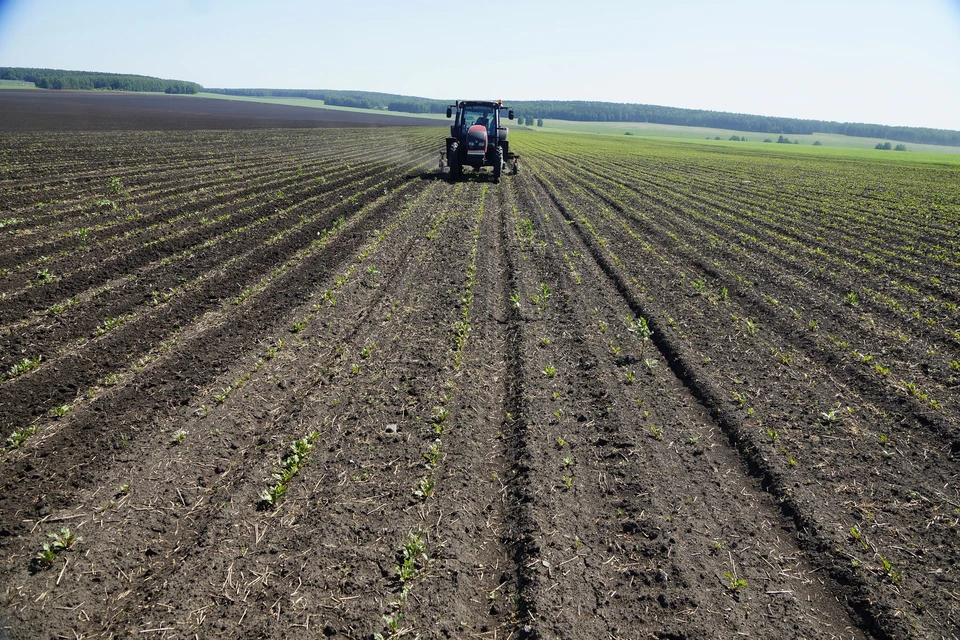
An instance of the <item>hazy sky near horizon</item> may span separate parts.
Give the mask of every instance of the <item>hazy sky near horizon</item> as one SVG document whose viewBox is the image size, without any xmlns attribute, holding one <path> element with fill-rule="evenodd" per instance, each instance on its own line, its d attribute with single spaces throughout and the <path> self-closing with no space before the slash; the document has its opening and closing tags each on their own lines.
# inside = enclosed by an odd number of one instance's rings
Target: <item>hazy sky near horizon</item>
<svg viewBox="0 0 960 640">
<path fill-rule="evenodd" d="M 162 2 L 119 0 L 0 0 L 0 66 L 43 67 L 138 74 L 194 81 L 208 87 L 252 87 L 367 90 L 444 99 L 485 98 L 630 102 L 777 116 L 960 129 L 960 0 L 725 0 L 547 2 L 542 0 L 462 2 L 358 0 L 343 3 L 320 0 L 169 0 Z"/>
</svg>

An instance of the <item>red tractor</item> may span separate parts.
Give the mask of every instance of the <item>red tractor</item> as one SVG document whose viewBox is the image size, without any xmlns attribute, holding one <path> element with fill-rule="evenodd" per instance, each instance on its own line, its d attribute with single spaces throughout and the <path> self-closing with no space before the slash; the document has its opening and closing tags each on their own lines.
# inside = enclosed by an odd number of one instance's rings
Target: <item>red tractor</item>
<svg viewBox="0 0 960 640">
<path fill-rule="evenodd" d="M 493 167 L 493 182 L 498 182 L 508 161 L 514 174 L 519 172 L 519 156 L 509 151 L 508 128 L 500 125 L 502 113 L 505 109 L 509 120 L 514 118 L 514 110 L 503 107 L 501 100 L 497 101 L 461 101 L 447 107 L 446 114 L 448 118 L 452 117 L 455 109 L 456 117 L 454 124 L 450 126 L 450 136 L 446 138 L 446 152 L 441 152 L 440 165 L 441 172 L 445 164 L 450 168 L 450 178 L 455 181 L 461 178 L 464 166 L 470 166 L 477 172 L 483 167 Z"/>
</svg>

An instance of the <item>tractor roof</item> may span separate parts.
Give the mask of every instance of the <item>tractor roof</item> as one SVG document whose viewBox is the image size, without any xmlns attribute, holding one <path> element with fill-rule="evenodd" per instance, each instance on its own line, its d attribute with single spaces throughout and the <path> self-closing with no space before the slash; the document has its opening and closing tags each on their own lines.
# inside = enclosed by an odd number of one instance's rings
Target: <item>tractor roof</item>
<svg viewBox="0 0 960 640">
<path fill-rule="evenodd" d="M 494 108 L 504 108 L 501 101 L 459 101 L 458 105 L 465 106 L 484 106 Z"/>
</svg>

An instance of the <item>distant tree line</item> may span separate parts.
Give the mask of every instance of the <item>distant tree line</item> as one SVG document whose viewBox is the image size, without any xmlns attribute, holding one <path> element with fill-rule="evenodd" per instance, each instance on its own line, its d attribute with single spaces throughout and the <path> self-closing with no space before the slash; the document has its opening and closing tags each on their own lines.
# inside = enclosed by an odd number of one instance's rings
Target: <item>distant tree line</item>
<svg viewBox="0 0 960 640">
<path fill-rule="evenodd" d="M 444 113 L 447 105 L 445 103 L 433 100 L 417 100 L 410 99 L 406 100 L 391 100 L 388 104 L 388 110 L 400 112 L 428 114 L 435 114 Z"/>
<path fill-rule="evenodd" d="M 385 93 L 361 91 L 318 90 L 256 89 L 207 88 L 206 92 L 228 95 L 258 97 L 271 97 L 304 98 L 320 100 L 329 105 L 382 110 L 407 113 L 430 114 L 444 114 L 447 106 L 453 104 L 453 100 L 447 101 Z M 519 124 L 527 124 L 532 127 L 537 119 L 532 116 L 520 117 Z"/>
<path fill-rule="evenodd" d="M 226 95 L 259 97 L 303 98 L 322 101 L 327 105 L 415 113 L 444 113 L 447 103 L 440 101 L 386 93 L 359 91 L 325 90 L 278 89 L 258 88 L 249 89 L 241 88 L 209 88 L 206 92 Z"/>
<path fill-rule="evenodd" d="M 729 129 L 769 134 L 788 135 L 827 133 L 864 137 L 869 137 L 916 143 L 960 146 L 960 131 L 913 127 L 900 127 L 872 124 L 786 118 L 678 108 L 651 105 L 569 101 L 546 101 L 532 102 L 520 101 L 508 103 L 520 114 L 536 113 L 537 117 L 582 121 L 647 122 L 652 123 Z"/>
<path fill-rule="evenodd" d="M 304 98 L 320 100 L 324 100 L 326 92 L 319 90 L 288 90 L 256 88 L 204 88 L 204 92 L 224 95 L 228 95 L 252 97 L 275 97 Z"/>
<path fill-rule="evenodd" d="M 576 101 L 504 101 L 517 113 L 519 123 L 533 124 L 545 118 L 579 121 L 639 122 L 729 129 L 775 135 L 792 135 L 826 133 L 876 138 L 915 143 L 960 146 L 960 131 L 912 127 L 897 127 L 884 125 L 775 117 L 638 104 Z M 204 89 L 209 92 L 236 95 L 288 97 L 301 97 L 323 100 L 326 104 L 415 113 L 443 113 L 450 101 L 383 93 L 358 91 L 249 89 Z"/>
<path fill-rule="evenodd" d="M 37 68 L 0 67 L 0 79 L 33 82 L 38 88 L 57 89 L 107 90 L 158 92 L 173 94 L 195 94 L 203 89 L 199 84 L 185 81 L 164 79 L 138 75 L 105 73 Z"/>
</svg>

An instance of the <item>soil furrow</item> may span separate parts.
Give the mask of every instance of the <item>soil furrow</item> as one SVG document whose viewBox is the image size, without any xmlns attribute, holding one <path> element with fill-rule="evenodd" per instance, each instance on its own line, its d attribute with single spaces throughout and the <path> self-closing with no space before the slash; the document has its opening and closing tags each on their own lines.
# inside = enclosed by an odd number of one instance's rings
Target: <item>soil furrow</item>
<svg viewBox="0 0 960 640">
<path fill-rule="evenodd" d="M 877 584 L 874 578 L 851 572 L 842 559 L 830 553 L 839 543 L 834 526 L 820 519 L 814 502 L 808 502 L 787 474 L 767 457 L 762 446 L 758 446 L 752 431 L 722 398 L 729 397 L 699 362 L 704 358 L 679 341 L 672 338 L 675 332 L 667 321 L 676 311 L 657 305 L 649 296 L 645 301 L 638 297 L 629 284 L 631 278 L 620 274 L 623 266 L 607 258 L 606 251 L 590 240 L 591 234 L 579 225 L 575 225 L 593 255 L 637 314 L 644 315 L 650 321 L 658 348 L 664 353 L 675 373 L 711 413 L 740 452 L 746 464 L 756 473 L 776 496 L 784 515 L 795 523 L 801 548 L 829 568 L 839 590 L 854 588 L 846 599 L 858 617 L 862 617 L 864 630 L 879 637 L 890 637 L 902 631 L 902 621 L 890 616 L 875 604 L 882 592 L 887 597 L 899 598 L 899 594 Z M 565 205 L 557 199 L 556 191 L 550 194 L 562 211 Z M 567 213 L 567 219 L 575 222 L 579 215 Z M 935 542 L 937 549 L 943 544 Z"/>
<path fill-rule="evenodd" d="M 96 352 L 64 356 L 24 377 L 9 381 L 0 386 L 0 406 L 7 405 L 11 410 L 7 412 L 12 424 L 25 424 L 35 417 L 71 399 L 80 391 L 93 385 L 104 368 L 108 368 L 126 348 L 128 330 L 121 329 L 111 331 L 98 342 Z M 272 269 L 308 244 L 326 228 L 321 219 L 305 226 L 299 232 L 278 243 L 250 251 L 228 270 L 220 269 L 186 295 L 174 297 L 164 311 L 165 323 L 150 322 L 150 333 L 146 344 L 156 344 L 164 339 L 158 332 L 220 305 L 226 291 L 244 290 L 243 286 L 229 286 L 228 282 L 235 281 L 237 273 L 264 273 Z M 74 381 L 70 387 L 52 388 L 47 381 L 50 376 L 65 376 Z M 381 183 L 395 188 L 408 186 L 401 176 Z M 326 218 L 333 219 L 339 212 L 335 208 Z"/>
<path fill-rule="evenodd" d="M 557 459 L 534 474 L 539 478 L 556 474 L 552 485 L 540 486 L 530 503 L 534 505 L 552 492 L 551 504 L 572 495 L 577 503 L 595 505 L 589 512 L 562 510 L 563 519 L 541 515 L 541 563 L 533 563 L 535 591 L 545 594 L 536 609 L 555 613 L 541 621 L 541 631 L 553 636 L 565 628 L 582 629 L 583 637 L 619 636 L 640 627 L 679 636 L 707 637 L 735 631 L 748 622 L 756 597 L 782 610 L 767 623 L 777 630 L 781 616 L 791 618 L 796 638 L 815 633 L 836 637 L 849 636 L 852 623 L 828 598 L 816 594 L 803 553 L 776 534 L 783 525 L 772 502 L 745 473 L 735 452 L 723 447 L 723 433 L 679 379 L 670 379 L 667 361 L 654 352 L 628 356 L 630 333 L 614 328 L 634 310 L 612 282 L 608 293 L 595 285 L 585 301 L 570 298 L 579 287 L 564 265 L 553 259 L 552 280 L 564 282 L 571 292 L 556 286 L 557 312 L 571 319 L 545 318 L 544 324 L 554 329 L 556 380 L 566 373 L 576 381 L 553 384 L 560 396 L 528 397 L 525 415 L 543 433 L 540 456 Z M 773 601 L 765 592 L 783 590 L 784 571 L 795 571 L 789 584 L 790 599 Z M 559 221 L 539 228 L 568 242 L 582 239 L 567 234 Z M 662 479 L 682 476 L 692 480 L 677 493 Z M 623 376 L 641 362 L 647 371 L 638 379 Z M 565 398 L 567 386 L 582 390 L 583 399 Z M 601 329 L 596 337 L 582 329 L 596 322 Z M 606 279 L 602 266 L 597 266 L 594 285 Z M 739 502 L 739 511 L 732 514 L 720 506 Z M 594 320 L 574 317 L 591 308 Z M 538 373 L 527 369 L 528 389 L 536 386 L 528 380 Z M 764 567 L 780 566 L 772 576 Z M 562 209 L 554 209 L 551 217 L 561 217 Z M 591 426 L 589 433 L 572 425 Z M 733 584 L 742 577 L 746 583 L 741 587 Z M 696 595 L 686 586 L 698 584 Z"/>
<path fill-rule="evenodd" d="M 173 354 L 150 372 L 150 376 L 75 411 L 83 414 L 75 419 L 76 426 L 68 431 L 61 431 L 43 442 L 40 449 L 31 458 L 12 461 L 0 470 L 6 490 L 0 501 L 3 511 L 12 513 L 22 508 L 38 509 L 29 497 L 10 490 L 25 473 L 36 480 L 36 495 L 48 495 L 40 506 L 55 506 L 68 499 L 71 491 L 65 484 L 64 472 L 53 468 L 70 469 L 70 485 L 93 482 L 107 460 L 88 459 L 82 443 L 101 438 L 115 446 L 121 446 L 121 434 L 132 438 L 148 427 L 139 419 L 143 411 L 168 406 L 187 405 L 191 392 L 213 377 L 228 362 L 235 350 L 264 334 L 273 316 L 301 302 L 328 269 L 348 258 L 371 230 L 382 224 L 391 211 L 389 198 L 361 220 L 354 231 L 331 244 L 328 250 L 312 255 L 284 276 L 273 294 L 255 297 L 241 315 L 233 314 L 228 322 L 205 329 L 201 323 L 199 332 L 177 345 Z M 220 287 L 208 288 L 206 294 L 215 296 Z M 397 200 L 405 192 L 401 189 L 392 197 Z M 193 316 L 184 310 L 184 317 Z"/>
</svg>

